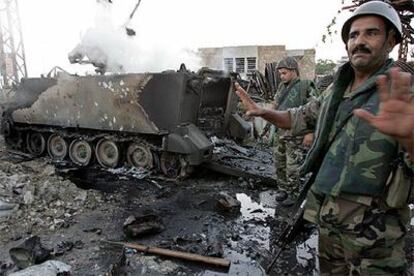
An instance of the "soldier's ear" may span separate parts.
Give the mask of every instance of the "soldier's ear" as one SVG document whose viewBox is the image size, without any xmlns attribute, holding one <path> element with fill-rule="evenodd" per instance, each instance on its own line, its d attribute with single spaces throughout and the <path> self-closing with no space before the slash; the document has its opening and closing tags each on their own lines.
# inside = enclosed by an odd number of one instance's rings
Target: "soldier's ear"
<svg viewBox="0 0 414 276">
<path fill-rule="evenodd" d="M 395 34 L 392 33 L 396 33 L 392 30 L 391 30 L 387 40 L 386 42 L 387 44 L 387 52 L 390 53 L 393 49 L 396 44 Z"/>
</svg>

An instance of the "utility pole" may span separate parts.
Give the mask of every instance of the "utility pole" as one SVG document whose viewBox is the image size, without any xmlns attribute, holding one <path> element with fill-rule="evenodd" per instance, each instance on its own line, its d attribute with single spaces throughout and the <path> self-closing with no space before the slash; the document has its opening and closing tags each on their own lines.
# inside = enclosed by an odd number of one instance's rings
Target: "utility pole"
<svg viewBox="0 0 414 276">
<path fill-rule="evenodd" d="M 7 90 L 12 87 L 13 84 L 19 83 L 21 78 L 27 77 L 27 71 L 25 59 L 25 54 L 22 34 L 20 17 L 17 0 L 0 0 L 0 73 L 1 77 L 0 82 L 0 89 Z"/>
</svg>

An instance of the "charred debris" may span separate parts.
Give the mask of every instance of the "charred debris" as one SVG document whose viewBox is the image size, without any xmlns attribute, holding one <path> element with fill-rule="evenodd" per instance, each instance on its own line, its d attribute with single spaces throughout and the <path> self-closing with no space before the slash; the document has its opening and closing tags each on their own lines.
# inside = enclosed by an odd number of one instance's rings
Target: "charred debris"
<svg viewBox="0 0 414 276">
<path fill-rule="evenodd" d="M 262 259 L 257 256 L 269 256 L 269 234 L 263 235 L 269 226 L 279 229 L 270 218 L 274 213 L 268 214 L 259 207 L 247 208 L 248 216 L 239 218 L 245 207 L 243 201 L 249 199 L 240 191 L 250 191 L 257 195 L 269 184 L 275 186 L 272 157 L 270 151 L 242 144 L 251 138 L 251 126 L 238 110 L 237 99 L 233 92 L 233 84 L 238 76 L 205 68 L 196 73 L 181 66 L 180 70 L 157 73 L 83 76 L 72 75 L 62 71 L 46 77 L 25 79 L 12 90 L 10 100 L 2 104 L 1 132 L 6 146 L 1 148 L 1 166 L 12 166 L 1 175 L 0 188 L 5 196 L 0 197 L 0 219 L 2 223 L 4 252 L 0 252 L 1 259 L 10 260 L 0 262 L 0 274 L 18 270 L 25 275 L 47 271 L 62 273 L 89 271 L 85 263 L 98 261 L 97 271 L 107 271 L 110 263 L 112 276 L 123 270 L 137 271 L 134 263 L 143 270 L 142 257 L 136 258 L 137 251 L 163 255 L 164 259 L 183 258 L 183 262 L 201 262 L 201 266 L 231 274 L 247 269 L 253 273 L 263 271 L 255 259 L 267 262 L 268 257 Z M 165 260 L 159 268 L 175 275 L 178 271 L 200 271 L 200 265 L 186 267 L 165 265 Z M 237 177 L 228 179 L 219 174 L 212 180 L 204 180 L 210 170 Z M 266 244 L 263 253 L 257 243 L 251 250 L 251 237 Z M 87 261 L 71 260 L 71 254 L 85 254 Z M 12 218 L 25 218 L 24 224 L 14 224 Z M 188 218 L 195 223 L 190 227 L 182 227 L 182 223 L 189 224 Z M 57 233 L 65 233 L 70 238 L 60 238 Z M 133 241 L 149 236 L 141 244 Z M 73 183 L 80 187 L 94 190 L 77 190 Z M 191 218 L 176 217 L 178 213 L 185 214 Z M 275 198 L 277 194 L 271 193 L 265 197 Z M 95 223 L 81 222 L 87 218 Z M 236 254 L 228 260 L 229 252 Z M 257 230 L 255 225 L 265 223 Z M 129 242 L 119 244 L 123 239 Z"/>
<path fill-rule="evenodd" d="M 196 73 L 188 71 L 184 65 L 177 71 L 167 71 L 159 73 L 82 76 L 71 75 L 65 72 L 60 72 L 54 76 L 25 79 L 12 91 L 13 97 L 3 105 L 2 133 L 9 148 L 38 157 L 49 156 L 53 161 L 68 162 L 79 167 L 95 165 L 108 169 L 114 169 L 126 165 L 136 169 L 160 172 L 170 178 L 180 178 L 187 177 L 195 167 L 202 165 L 221 172 L 238 176 L 253 176 L 257 172 L 259 178 L 266 179 L 271 182 L 271 160 L 265 158 L 253 147 L 248 148 L 237 145 L 234 141 L 245 141 L 251 137 L 251 126 L 237 111 L 237 98 L 233 92 L 233 83 L 238 76 L 205 68 Z M 246 163 L 254 164 L 251 168 Z"/>
</svg>

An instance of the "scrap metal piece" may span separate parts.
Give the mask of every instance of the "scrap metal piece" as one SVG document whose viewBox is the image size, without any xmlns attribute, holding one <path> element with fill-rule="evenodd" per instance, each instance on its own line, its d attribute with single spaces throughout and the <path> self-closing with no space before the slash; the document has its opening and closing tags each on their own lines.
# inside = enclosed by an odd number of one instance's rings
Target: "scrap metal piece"
<svg viewBox="0 0 414 276">
<path fill-rule="evenodd" d="M 129 216 L 124 223 L 123 228 L 125 234 L 129 237 L 135 238 L 150 234 L 156 234 L 164 231 L 165 227 L 160 217 L 153 215 L 144 215 L 146 216 L 137 217 L 133 216 Z"/>
<path fill-rule="evenodd" d="M 128 36 L 135 36 L 136 34 L 135 30 L 134 30 L 131 28 L 126 27 L 125 30 L 126 28 L 126 32 Z"/>
<path fill-rule="evenodd" d="M 273 178 L 275 169 L 273 162 L 273 158 L 270 150 L 264 150 L 253 148 L 246 148 L 236 145 L 233 141 L 225 140 L 219 140 L 215 142 L 216 146 L 214 147 L 212 159 L 202 165 L 203 166 L 214 171 L 225 174 L 240 177 L 251 179 L 255 179 L 263 183 L 270 185 L 277 185 L 277 179 Z"/>
</svg>

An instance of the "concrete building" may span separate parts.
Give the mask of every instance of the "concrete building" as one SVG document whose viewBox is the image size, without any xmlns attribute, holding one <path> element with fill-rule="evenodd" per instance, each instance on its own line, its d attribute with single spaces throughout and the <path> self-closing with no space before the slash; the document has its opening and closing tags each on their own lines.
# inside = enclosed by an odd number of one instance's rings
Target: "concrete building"
<svg viewBox="0 0 414 276">
<path fill-rule="evenodd" d="M 284 45 L 271 45 L 267 46 L 239 46 L 215 48 L 200 48 L 199 50 L 202 61 L 202 66 L 206 66 L 215 69 L 217 69 L 238 72 L 244 79 L 251 71 L 258 70 L 262 73 L 264 73 L 266 63 L 278 62 L 283 58 L 289 56 L 295 57 L 299 64 L 301 77 L 305 79 L 314 79 L 315 75 L 315 50 L 313 49 L 287 50 Z"/>
</svg>

